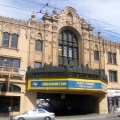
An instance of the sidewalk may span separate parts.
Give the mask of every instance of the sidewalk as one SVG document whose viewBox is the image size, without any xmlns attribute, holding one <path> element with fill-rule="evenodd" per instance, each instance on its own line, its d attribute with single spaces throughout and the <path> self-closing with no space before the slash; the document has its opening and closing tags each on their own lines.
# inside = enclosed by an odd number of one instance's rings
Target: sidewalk
<svg viewBox="0 0 120 120">
<path fill-rule="evenodd" d="M 104 118 L 117 117 L 120 115 L 120 113 L 113 113 L 115 114 L 111 113 L 107 113 L 109 114 L 92 114 L 84 115 L 70 116 L 66 116 L 56 117 L 56 120 L 75 120 L 73 119 L 78 120 L 92 120 Z"/>
<path fill-rule="evenodd" d="M 99 119 L 112 117 L 116 117 L 120 116 L 120 112 L 118 113 L 114 113 L 114 116 L 112 113 L 106 114 L 94 114 L 82 115 L 70 116 L 66 116 L 56 117 L 56 119 L 54 120 L 75 120 L 73 119 L 78 120 L 92 120 Z M 9 120 L 9 117 L 0 117 L 0 120 Z"/>
</svg>

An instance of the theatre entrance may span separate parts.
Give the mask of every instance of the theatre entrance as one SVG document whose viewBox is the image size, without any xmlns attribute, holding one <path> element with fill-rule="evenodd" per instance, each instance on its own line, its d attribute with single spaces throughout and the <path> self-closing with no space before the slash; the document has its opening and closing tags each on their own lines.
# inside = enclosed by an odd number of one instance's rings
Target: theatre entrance
<svg viewBox="0 0 120 120">
<path fill-rule="evenodd" d="M 95 97 L 91 95 L 87 95 L 73 94 L 62 94 L 56 93 L 58 94 L 54 93 L 42 93 L 38 92 L 37 95 L 37 99 L 40 99 L 40 103 L 42 107 L 43 108 L 51 112 L 55 112 L 55 114 L 59 116 L 60 115 L 73 115 L 88 114 L 98 112 L 98 105 L 99 107 L 98 101 L 98 97 Z M 71 107 L 71 109 L 69 112 L 68 108 Z M 97 111 L 96 109 L 97 107 Z"/>
</svg>

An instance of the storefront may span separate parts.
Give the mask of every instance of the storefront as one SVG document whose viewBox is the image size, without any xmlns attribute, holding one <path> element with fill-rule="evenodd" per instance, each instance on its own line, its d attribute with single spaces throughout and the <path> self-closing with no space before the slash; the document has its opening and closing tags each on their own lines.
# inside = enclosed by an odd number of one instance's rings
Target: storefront
<svg viewBox="0 0 120 120">
<path fill-rule="evenodd" d="M 116 110 L 116 112 L 120 112 L 120 90 L 116 89 L 118 90 L 113 89 L 109 89 L 108 92 L 108 112 L 110 112 L 108 113 L 113 112 L 113 107 L 115 104 Z"/>
<path fill-rule="evenodd" d="M 88 66 L 84 66 L 84 65 L 76 67 L 71 67 L 68 65 L 64 67 L 52 66 L 52 64 L 44 64 L 44 66 L 40 68 L 36 69 L 30 69 L 29 67 L 29 71 L 27 73 L 27 85 L 28 83 L 27 89 L 29 92 L 36 91 L 37 93 L 37 98 L 35 99 L 43 99 L 48 102 L 56 114 L 60 114 L 57 112 L 61 111 L 65 111 L 63 113 L 59 113 L 62 115 L 66 113 L 66 109 L 69 104 L 72 106 L 72 113 L 77 113 L 79 110 L 78 114 L 85 113 L 85 114 L 90 113 L 107 113 L 107 96 L 106 98 L 107 90 L 107 78 L 104 73 L 103 71 L 90 69 Z M 47 99 L 51 100 L 49 101 L 45 100 Z"/>
</svg>

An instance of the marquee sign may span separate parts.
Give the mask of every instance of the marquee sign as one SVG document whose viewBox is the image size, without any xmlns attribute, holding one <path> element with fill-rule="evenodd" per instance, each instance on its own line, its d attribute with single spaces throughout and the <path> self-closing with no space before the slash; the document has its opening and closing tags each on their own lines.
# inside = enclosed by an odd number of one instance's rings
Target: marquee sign
<svg viewBox="0 0 120 120">
<path fill-rule="evenodd" d="M 47 90 L 49 89 L 50 90 L 55 88 L 56 90 L 59 89 L 66 89 L 66 90 L 71 88 L 74 89 L 83 89 L 81 88 L 88 90 L 88 89 L 91 90 L 100 90 L 108 92 L 107 91 L 107 85 L 106 85 L 100 81 L 94 82 L 92 80 L 88 82 L 87 81 L 79 80 L 78 82 L 78 79 L 74 80 L 76 79 L 71 80 L 67 79 L 61 80 L 53 80 L 51 79 L 47 80 L 49 79 L 44 80 L 40 79 L 29 79 L 28 82 L 29 80 L 28 85 L 28 90 L 43 90 L 47 89 Z"/>
</svg>

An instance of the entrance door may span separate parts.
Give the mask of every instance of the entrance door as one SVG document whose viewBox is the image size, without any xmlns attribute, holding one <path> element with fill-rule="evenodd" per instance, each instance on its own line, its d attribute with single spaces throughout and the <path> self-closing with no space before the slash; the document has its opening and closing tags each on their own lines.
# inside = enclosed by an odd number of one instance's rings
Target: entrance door
<svg viewBox="0 0 120 120">
<path fill-rule="evenodd" d="M 45 107 L 43 108 L 51 112 L 55 112 L 56 115 L 68 115 L 68 113 L 69 113 L 67 108 L 69 107 L 67 106 L 71 106 L 72 110 L 71 108 L 71 115 L 84 114 L 94 113 L 94 108 L 95 110 L 94 104 L 95 106 L 94 101 L 94 97 L 90 95 L 85 95 L 69 94 L 65 94 L 63 98 L 61 95 L 63 94 L 43 93 L 38 93 L 37 98 L 38 99 L 44 99 L 46 103 L 47 102 L 49 104 L 48 106 L 42 105 Z M 99 105 L 97 104 L 98 102 L 96 101 L 96 105 Z M 49 101 L 45 100 L 48 99 L 49 99 Z"/>
</svg>

